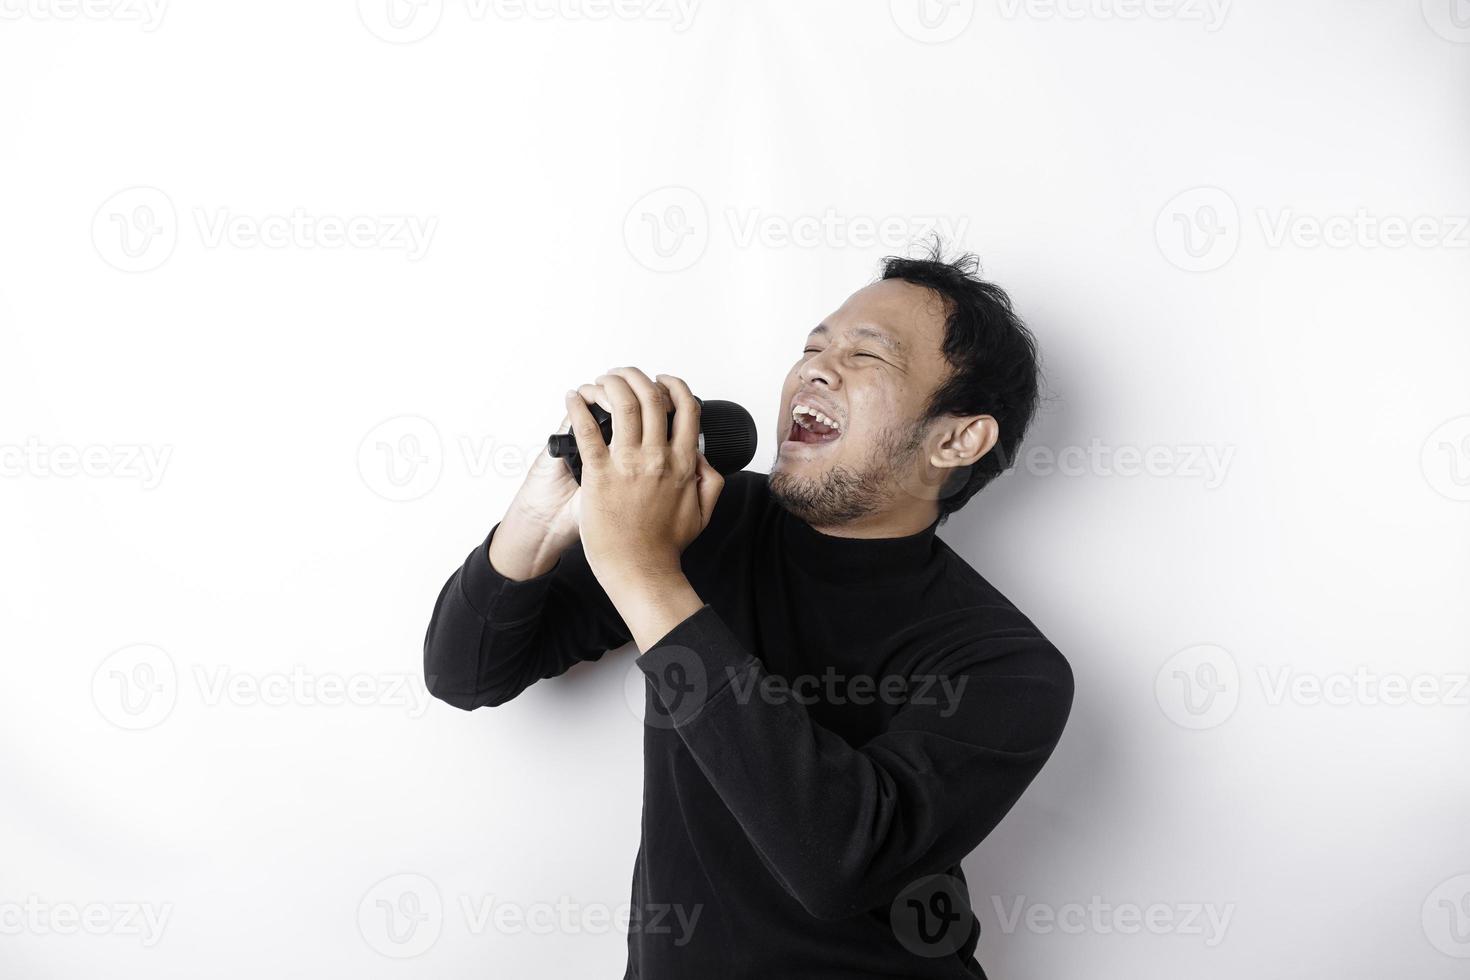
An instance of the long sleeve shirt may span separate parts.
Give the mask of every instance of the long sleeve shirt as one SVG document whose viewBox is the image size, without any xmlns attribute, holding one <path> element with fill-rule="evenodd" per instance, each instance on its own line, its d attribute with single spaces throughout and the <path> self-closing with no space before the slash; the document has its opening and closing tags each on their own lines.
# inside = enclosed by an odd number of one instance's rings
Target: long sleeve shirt
<svg viewBox="0 0 1470 980">
<path fill-rule="evenodd" d="M 646 682 L 642 840 L 635 860 L 625 980 L 691 980 L 695 978 L 984 978 L 975 956 L 980 924 L 969 910 L 961 860 L 982 841 L 1014 804 L 1056 747 L 1070 710 L 1074 682 L 1067 661 L 1027 618 L 936 535 L 937 524 L 905 538 L 860 539 L 825 535 L 788 512 L 770 495 L 764 474 L 746 472 L 730 475 L 708 526 L 683 554 L 682 569 L 705 604 L 636 659 Z M 629 642 L 631 634 L 574 544 L 546 574 L 522 582 L 504 579 L 487 560 L 494 529 L 447 582 L 438 598 L 425 642 L 425 679 L 434 696 L 465 710 L 505 703 L 532 684 Z"/>
</svg>

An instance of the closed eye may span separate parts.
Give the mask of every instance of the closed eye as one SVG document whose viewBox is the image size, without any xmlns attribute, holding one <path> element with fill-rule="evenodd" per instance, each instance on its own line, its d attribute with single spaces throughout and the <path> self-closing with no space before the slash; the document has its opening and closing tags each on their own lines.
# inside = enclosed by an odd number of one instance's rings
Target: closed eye
<svg viewBox="0 0 1470 980">
<path fill-rule="evenodd" d="M 881 360 L 878 355 L 864 351 L 859 351 L 853 356 L 877 358 Z M 803 353 L 807 354 L 816 352 L 820 352 L 818 348 L 809 347 L 804 349 Z"/>
</svg>

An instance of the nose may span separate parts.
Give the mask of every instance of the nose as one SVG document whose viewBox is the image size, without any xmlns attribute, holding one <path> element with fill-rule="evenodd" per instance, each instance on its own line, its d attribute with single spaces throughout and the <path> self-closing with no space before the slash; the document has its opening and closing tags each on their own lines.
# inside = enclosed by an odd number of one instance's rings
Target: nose
<svg viewBox="0 0 1470 980">
<path fill-rule="evenodd" d="M 812 385 L 818 382 L 829 388 L 836 388 L 840 386 L 840 376 L 835 369 L 825 358 L 826 350 L 814 355 L 802 363 L 798 372 L 799 379 L 803 384 Z"/>
</svg>

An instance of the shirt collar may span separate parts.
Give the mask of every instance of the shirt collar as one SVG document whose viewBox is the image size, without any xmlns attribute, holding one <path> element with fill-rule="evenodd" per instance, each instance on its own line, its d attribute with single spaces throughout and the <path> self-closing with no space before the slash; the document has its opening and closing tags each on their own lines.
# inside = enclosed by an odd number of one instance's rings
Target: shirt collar
<svg viewBox="0 0 1470 980">
<path fill-rule="evenodd" d="M 938 515 L 928 527 L 911 535 L 885 538 L 859 538 L 830 535 L 819 531 L 783 508 L 777 507 L 781 511 L 785 552 L 790 561 L 815 578 L 839 583 L 855 583 L 892 581 L 916 574 L 931 561 L 937 549 Z"/>
</svg>

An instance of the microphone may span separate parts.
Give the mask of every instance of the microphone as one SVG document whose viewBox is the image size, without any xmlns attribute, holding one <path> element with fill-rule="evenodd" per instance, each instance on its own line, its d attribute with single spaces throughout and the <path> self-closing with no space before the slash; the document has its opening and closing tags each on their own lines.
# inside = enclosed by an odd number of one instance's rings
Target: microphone
<svg viewBox="0 0 1470 980">
<path fill-rule="evenodd" d="M 742 470 L 754 457 L 757 441 L 757 431 L 753 418 L 745 408 L 731 401 L 695 398 L 701 406 L 698 450 L 718 473 L 725 475 Z M 574 436 L 569 429 L 567 433 L 552 434 L 548 441 L 548 455 L 564 459 L 577 483 L 581 482 L 582 463 Z M 587 406 L 599 425 L 604 442 L 611 443 L 613 426 L 611 414 L 593 402 Z M 668 412 L 668 437 L 672 437 L 674 412 Z"/>
</svg>

